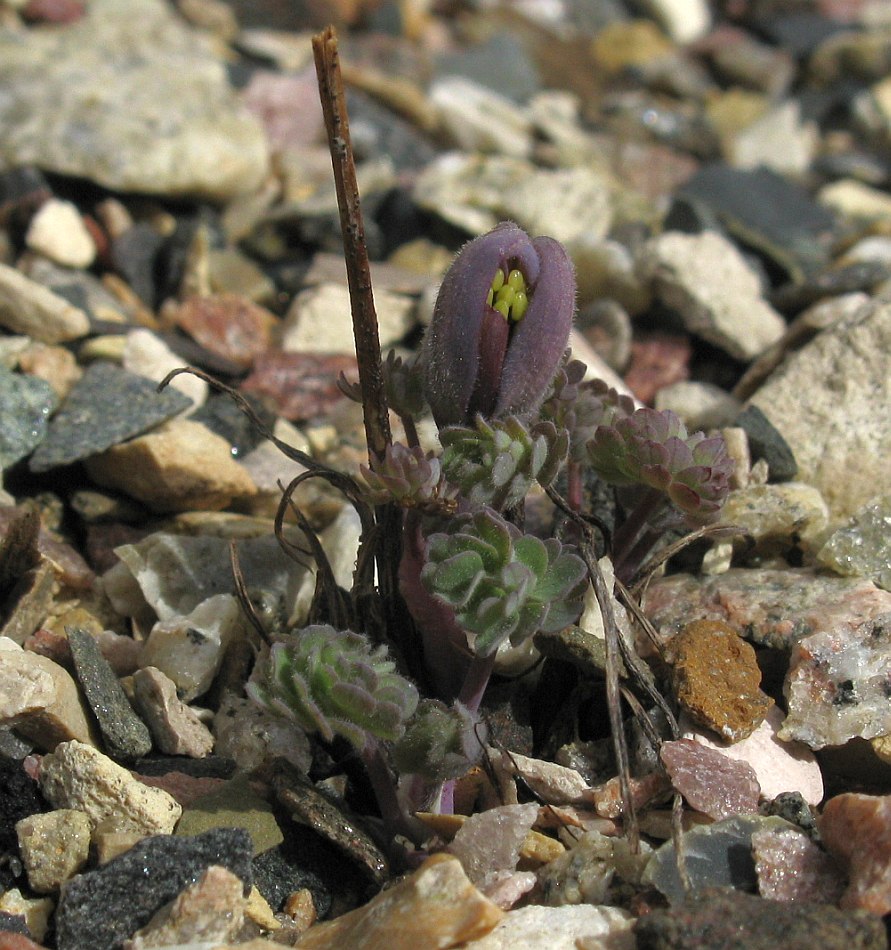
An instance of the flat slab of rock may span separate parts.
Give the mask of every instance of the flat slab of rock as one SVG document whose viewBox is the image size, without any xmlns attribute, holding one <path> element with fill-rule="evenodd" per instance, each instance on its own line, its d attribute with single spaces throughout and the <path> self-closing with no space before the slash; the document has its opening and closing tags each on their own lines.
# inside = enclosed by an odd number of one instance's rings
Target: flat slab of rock
<svg viewBox="0 0 891 950">
<path fill-rule="evenodd" d="M 187 195 L 221 200 L 258 187 L 267 171 L 267 145 L 260 124 L 240 106 L 226 79 L 224 64 L 212 53 L 206 37 L 188 27 L 160 0 L 138 0 L 124 5 L 111 0 L 91 1 L 83 18 L 61 29 L 0 30 L 0 84 L 4 89 L 0 120 L 4 132 L 0 160 L 9 167 L 32 165 L 61 174 L 86 178 L 111 189 L 169 195 Z"/>
<path fill-rule="evenodd" d="M 18 270 L 5 264 L 0 264 L 0 325 L 11 332 L 24 334 L 43 343 L 54 344 L 76 339 L 86 335 L 90 327 L 89 318 L 85 312 L 48 288 L 27 277 Z"/>
<path fill-rule="evenodd" d="M 832 521 L 845 519 L 879 496 L 891 494 L 891 467 L 887 463 L 887 448 L 891 441 L 891 416 L 879 408 L 891 404 L 891 374 L 888 370 L 888 354 L 891 350 L 891 304 L 877 304 L 865 307 L 829 327 L 788 358 L 751 397 L 750 403 L 758 407 L 789 445 L 797 463 L 799 479 L 817 488 L 827 503 Z"/>
<path fill-rule="evenodd" d="M 57 402 L 56 396 L 50 384 L 35 376 L 10 372 L 0 367 L 0 403 L 3 407 L 4 417 L 2 430 L 0 430 L 0 470 L 6 469 L 32 451 L 43 439 L 47 429 L 48 419 Z"/>
<path fill-rule="evenodd" d="M 72 389 L 65 403 L 50 423 L 47 436 L 34 452 L 29 463 L 31 470 L 39 473 L 86 458 L 156 426 L 190 406 L 192 400 L 170 387 L 159 393 L 151 381 L 127 372 L 113 363 L 98 362 L 91 365 Z"/>
</svg>

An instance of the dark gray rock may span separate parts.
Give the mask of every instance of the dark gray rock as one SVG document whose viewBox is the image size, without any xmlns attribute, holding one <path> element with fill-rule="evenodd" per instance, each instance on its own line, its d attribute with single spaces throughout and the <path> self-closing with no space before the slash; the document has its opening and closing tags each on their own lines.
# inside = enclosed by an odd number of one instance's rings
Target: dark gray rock
<svg viewBox="0 0 891 950">
<path fill-rule="evenodd" d="M 73 463 L 147 431 L 190 406 L 192 401 L 171 386 L 159 393 L 152 381 L 128 372 L 113 363 L 98 362 L 91 365 L 71 391 L 63 406 L 50 423 L 47 435 L 32 455 L 29 466 L 33 472 L 44 472 L 56 467 Z"/>
<path fill-rule="evenodd" d="M 40 794 L 37 783 L 26 774 L 20 761 L 16 761 L 0 756 L 0 889 L 5 889 L 12 885 L 22 871 L 15 824 L 22 819 L 45 810 L 47 806 Z"/>
<path fill-rule="evenodd" d="M 499 31 L 486 41 L 455 53 L 444 54 L 438 59 L 435 69 L 435 78 L 457 75 L 471 80 L 515 102 L 523 103 L 540 91 L 541 86 L 537 68 L 518 39 L 507 32 Z"/>
<path fill-rule="evenodd" d="M 831 247 L 838 236 L 838 225 L 833 215 L 821 205 L 801 186 L 768 169 L 744 170 L 720 163 L 704 165 L 678 192 L 680 197 L 694 203 L 702 203 L 715 214 L 723 227 L 747 246 L 752 247 L 787 271 L 793 280 L 801 281 L 805 274 L 820 270 L 827 263 Z"/>
<path fill-rule="evenodd" d="M 233 458 L 241 459 L 265 439 L 251 421 L 227 394 L 221 394 L 210 397 L 205 404 L 189 417 L 194 421 L 200 422 L 213 432 L 227 440 L 231 445 Z M 248 394 L 244 398 L 248 401 L 263 423 L 271 430 L 275 421 L 275 414 L 268 409 L 259 398 Z"/>
<path fill-rule="evenodd" d="M 753 461 L 762 458 L 767 462 L 769 471 L 769 481 L 774 482 L 790 481 L 797 475 L 798 467 L 793 453 L 788 443 L 760 409 L 753 404 L 742 411 L 735 421 L 735 425 L 744 429 L 747 435 Z"/>
<path fill-rule="evenodd" d="M 7 932 L 16 933 L 31 938 L 31 934 L 27 926 L 26 920 L 24 916 L 0 911 L 0 933 Z"/>
<path fill-rule="evenodd" d="M 769 900 L 736 891 L 715 888 L 707 890 L 670 909 L 653 911 L 637 920 L 634 929 L 638 950 L 777 950 L 812 950 L 818 948 L 845 950 L 884 950 L 887 945 L 884 926 L 881 918 L 864 911 L 842 911 L 833 906 L 814 903 L 787 903 Z"/>
<path fill-rule="evenodd" d="M 0 367 L 0 404 L 3 408 L 3 424 L 0 428 L 0 470 L 7 468 L 30 453 L 44 438 L 47 432 L 49 416 L 57 404 L 57 398 L 51 386 L 44 380 L 34 376 L 10 372 Z"/>
<path fill-rule="evenodd" d="M 56 914 L 56 945 L 59 950 L 119 950 L 126 939 L 146 924 L 156 911 L 196 880 L 210 865 L 222 865 L 242 879 L 247 894 L 253 882 L 251 867 L 252 840 L 245 829 L 216 829 L 194 837 L 152 836 L 144 839 L 128 851 L 99 868 L 73 878 L 62 891 Z"/>
<path fill-rule="evenodd" d="M 152 741 L 148 728 L 133 710 L 113 669 L 102 654 L 94 637 L 84 630 L 74 627 L 66 627 L 77 679 L 95 716 L 104 741 L 105 750 L 112 758 L 126 762 L 132 762 L 151 751 Z"/>
<path fill-rule="evenodd" d="M 157 295 L 156 277 L 158 258 L 166 239 L 149 222 L 138 222 L 114 240 L 111 250 L 112 261 L 116 270 L 126 279 L 136 294 L 150 307 L 155 306 Z"/>
</svg>

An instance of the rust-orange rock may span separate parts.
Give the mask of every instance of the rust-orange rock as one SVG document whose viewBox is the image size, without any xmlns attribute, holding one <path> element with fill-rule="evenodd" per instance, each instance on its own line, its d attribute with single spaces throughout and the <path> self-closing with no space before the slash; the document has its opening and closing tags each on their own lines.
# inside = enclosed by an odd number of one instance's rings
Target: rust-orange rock
<svg viewBox="0 0 891 950">
<path fill-rule="evenodd" d="M 773 702 L 760 688 L 761 673 L 756 661 L 754 649 L 738 635 L 734 629 L 722 621 L 702 620 L 687 624 L 669 644 L 665 659 L 673 666 L 673 682 L 678 702 L 698 724 L 714 730 L 727 741 L 735 742 L 751 734 L 764 719 Z"/>
</svg>

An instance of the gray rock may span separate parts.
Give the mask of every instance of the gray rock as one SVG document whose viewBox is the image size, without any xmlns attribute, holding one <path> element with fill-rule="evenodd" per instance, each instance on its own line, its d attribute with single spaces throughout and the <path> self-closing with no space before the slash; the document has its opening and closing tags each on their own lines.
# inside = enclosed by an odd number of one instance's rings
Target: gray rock
<svg viewBox="0 0 891 950">
<path fill-rule="evenodd" d="M 734 425 L 744 430 L 747 434 L 752 461 L 763 458 L 767 462 L 770 480 L 776 482 L 790 481 L 798 474 L 798 468 L 793 453 L 786 441 L 757 405 L 749 405 L 736 418 Z"/>
<path fill-rule="evenodd" d="M 191 405 L 191 400 L 170 387 L 159 393 L 151 381 L 130 373 L 111 363 L 99 362 L 91 365 L 72 389 L 62 408 L 51 421 L 47 436 L 32 455 L 29 465 L 33 472 L 42 472 L 83 459 L 149 430 Z"/>
<path fill-rule="evenodd" d="M 708 887 L 731 887 L 754 890 L 757 882 L 754 860 L 751 854 L 751 837 L 754 832 L 766 829 L 795 828 L 782 818 L 747 815 L 733 817 L 707 825 L 698 826 L 683 834 L 683 851 L 687 871 L 694 893 Z M 642 875 L 642 883 L 655 887 L 673 903 L 681 901 L 686 894 L 678 873 L 674 843 L 669 840 L 654 853 Z"/>
<path fill-rule="evenodd" d="M 127 762 L 132 762 L 147 754 L 151 750 L 152 742 L 147 726 L 134 712 L 111 666 L 102 654 L 94 637 L 86 631 L 75 627 L 67 627 L 67 632 L 76 676 L 98 723 L 106 750 L 111 757 Z"/>
<path fill-rule="evenodd" d="M 52 387 L 44 380 L 33 376 L 8 372 L 0 367 L 0 403 L 3 407 L 3 424 L 0 430 L 0 470 L 7 468 L 30 453 L 44 438 L 47 430 L 49 416 L 58 401 Z"/>
<path fill-rule="evenodd" d="M 9 166 L 32 164 L 62 174 L 87 178 L 111 189 L 169 195 L 194 195 L 220 200 L 258 187 L 267 170 L 267 149 L 261 126 L 240 108 L 226 80 L 225 68 L 203 35 L 187 27 L 161 0 L 137 0 L 123 5 L 111 0 L 94 0 L 83 18 L 60 29 L 3 30 L 0 34 L 0 84 L 4 89 L 0 118 L 4 130 L 0 161 Z"/>
<path fill-rule="evenodd" d="M 891 591 L 891 496 L 885 496 L 857 512 L 850 523 L 834 532 L 817 554 L 818 562 L 842 575 L 868 577 L 885 590 Z"/>
<path fill-rule="evenodd" d="M 247 830 L 239 829 L 218 829 L 193 837 L 154 836 L 145 839 L 122 855 L 96 870 L 81 875 L 70 882 L 61 895 L 55 919 L 58 950 L 119 950 L 124 940 L 146 924 L 162 906 L 173 899 L 212 865 L 221 865 L 234 873 L 242 880 L 246 893 L 252 883 L 251 860 L 252 844 Z"/>
<path fill-rule="evenodd" d="M 877 496 L 891 494 L 891 467 L 887 463 L 887 448 L 891 441 L 891 415 L 882 409 L 891 403 L 891 375 L 888 371 L 888 354 L 891 350 L 891 304 L 878 304 L 860 309 L 826 329 L 784 362 L 754 394 L 749 403 L 758 407 L 789 445 L 798 464 L 798 479 L 818 488 L 829 506 L 831 516 L 836 522 L 848 517 Z"/>
<path fill-rule="evenodd" d="M 634 926 L 637 950 L 774 950 L 779 946 L 791 950 L 806 950 L 816 947 L 856 948 L 860 950 L 884 950 L 886 940 L 881 917 L 862 911 L 842 911 L 830 905 L 809 903 L 785 903 L 763 899 L 750 894 L 715 889 L 689 898 L 681 904 L 668 910 L 656 910 L 640 918 Z"/>
</svg>

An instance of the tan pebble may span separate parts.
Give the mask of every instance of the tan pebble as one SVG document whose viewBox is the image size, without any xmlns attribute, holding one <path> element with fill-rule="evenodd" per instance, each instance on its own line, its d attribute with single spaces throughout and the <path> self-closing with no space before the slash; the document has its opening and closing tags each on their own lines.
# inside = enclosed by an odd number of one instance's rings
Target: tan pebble
<svg viewBox="0 0 891 950">
<path fill-rule="evenodd" d="M 289 895 L 284 904 L 283 912 L 292 918 L 299 933 L 309 929 L 317 920 L 317 911 L 311 893 L 308 889 L 302 888 Z"/>
<path fill-rule="evenodd" d="M 85 813 L 71 809 L 59 809 L 48 813 L 31 815 L 17 822 L 15 827 L 21 854 L 31 888 L 38 893 L 53 893 L 85 865 L 89 854 L 91 822 Z"/>
</svg>

